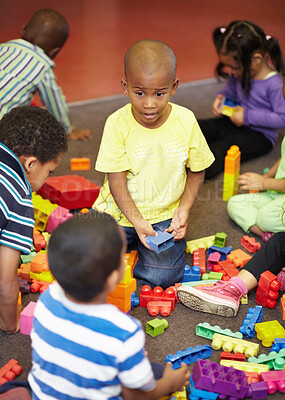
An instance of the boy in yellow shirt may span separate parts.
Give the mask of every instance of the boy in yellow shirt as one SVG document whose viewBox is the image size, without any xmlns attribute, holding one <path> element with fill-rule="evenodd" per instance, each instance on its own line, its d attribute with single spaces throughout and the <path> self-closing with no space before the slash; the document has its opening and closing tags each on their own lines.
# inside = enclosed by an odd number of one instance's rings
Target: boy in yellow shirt
<svg viewBox="0 0 285 400">
<path fill-rule="evenodd" d="M 214 157 L 209 148 L 193 113 L 188 109 L 168 102 L 178 88 L 179 80 L 176 76 L 176 58 L 172 50 L 165 43 L 154 40 L 142 40 L 133 44 L 126 53 L 124 61 L 125 69 L 125 77 L 121 83 L 124 94 L 130 98 L 130 103 L 109 116 L 106 122 L 95 169 L 106 173 L 105 182 L 93 207 L 97 210 L 111 214 L 125 230 L 129 248 L 137 246 L 139 260 L 134 270 L 134 275 L 142 280 L 142 283 L 167 287 L 182 280 L 185 264 L 184 253 L 186 244 L 185 237 L 189 214 L 204 178 L 204 170 L 212 164 Z M 172 234 L 175 240 L 175 245 L 160 253 L 151 251 L 146 241 L 147 236 L 155 236 L 157 231 L 166 231 Z"/>
</svg>

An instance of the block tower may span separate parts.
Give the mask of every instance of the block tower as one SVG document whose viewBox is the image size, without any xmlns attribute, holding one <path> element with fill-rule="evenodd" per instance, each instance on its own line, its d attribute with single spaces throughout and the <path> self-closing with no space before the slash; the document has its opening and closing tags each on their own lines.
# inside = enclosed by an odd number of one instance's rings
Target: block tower
<svg viewBox="0 0 285 400">
<path fill-rule="evenodd" d="M 225 159 L 224 171 L 223 194 L 223 201 L 227 201 L 234 195 L 238 193 L 238 178 L 240 171 L 240 160 L 241 154 L 238 146 L 232 145 L 227 152 Z"/>
</svg>

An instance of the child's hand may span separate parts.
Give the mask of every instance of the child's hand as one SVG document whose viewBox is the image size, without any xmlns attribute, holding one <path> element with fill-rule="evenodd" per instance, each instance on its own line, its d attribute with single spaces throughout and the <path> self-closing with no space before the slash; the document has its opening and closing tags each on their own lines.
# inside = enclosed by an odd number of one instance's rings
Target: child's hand
<svg viewBox="0 0 285 400">
<path fill-rule="evenodd" d="M 150 249 L 149 245 L 146 242 L 147 235 L 148 236 L 156 236 L 157 233 L 156 232 L 152 227 L 152 226 L 148 221 L 144 220 L 140 220 L 138 223 L 134 224 L 134 227 L 137 233 L 140 240 L 144 245 L 146 247 L 149 249 Z"/>
<path fill-rule="evenodd" d="M 240 106 L 237 106 L 233 109 L 235 109 L 235 111 L 230 118 L 231 122 L 235 124 L 235 125 L 239 127 L 244 125 L 244 108 Z"/>
<path fill-rule="evenodd" d="M 222 101 L 224 97 L 224 95 L 222 94 L 218 94 L 215 99 L 212 106 L 212 111 L 214 115 L 221 117 L 220 109 L 221 107 Z"/>
<path fill-rule="evenodd" d="M 189 371 L 187 366 L 185 363 L 181 363 L 181 368 L 174 370 L 172 369 L 172 365 L 171 363 L 167 363 L 165 368 L 164 371 L 162 379 L 166 379 L 164 380 L 169 383 L 170 387 L 170 393 L 183 390 L 184 386 L 187 386 L 189 383 L 190 375 L 190 371 Z"/>
<path fill-rule="evenodd" d="M 90 130 L 76 130 L 73 126 L 71 133 L 66 137 L 71 140 L 75 140 L 86 141 L 92 138 Z"/>
<path fill-rule="evenodd" d="M 239 176 L 238 181 L 239 187 L 243 190 L 255 190 L 260 191 L 264 190 L 264 176 L 256 173 L 247 172 Z"/>
<path fill-rule="evenodd" d="M 178 207 L 175 211 L 169 228 L 166 229 L 166 232 L 172 233 L 174 237 L 175 240 L 180 240 L 185 237 L 188 223 L 189 213 L 186 211 Z"/>
</svg>

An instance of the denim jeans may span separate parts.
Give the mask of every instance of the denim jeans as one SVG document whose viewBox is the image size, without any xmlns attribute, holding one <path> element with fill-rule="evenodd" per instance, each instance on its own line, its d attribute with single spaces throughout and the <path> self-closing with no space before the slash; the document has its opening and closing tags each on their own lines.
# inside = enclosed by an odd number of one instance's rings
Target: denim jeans
<svg viewBox="0 0 285 400">
<path fill-rule="evenodd" d="M 183 239 L 176 241 L 174 245 L 168 249 L 160 253 L 150 250 L 143 245 L 139 239 L 134 227 L 124 227 L 128 244 L 128 251 L 136 249 L 138 252 L 138 261 L 134 269 L 134 277 L 141 279 L 141 284 L 147 284 L 152 287 L 159 286 L 166 288 L 182 280 L 186 263 L 184 256 L 184 252 L 186 247 L 186 241 Z M 171 219 L 151 225 L 155 231 L 163 231 L 170 226 Z"/>
</svg>

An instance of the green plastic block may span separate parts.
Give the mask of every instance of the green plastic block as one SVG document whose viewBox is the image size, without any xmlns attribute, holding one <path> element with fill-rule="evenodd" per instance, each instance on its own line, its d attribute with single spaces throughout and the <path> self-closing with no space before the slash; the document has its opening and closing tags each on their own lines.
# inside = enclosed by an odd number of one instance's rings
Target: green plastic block
<svg viewBox="0 0 285 400">
<path fill-rule="evenodd" d="M 205 338 L 212 339 L 215 333 L 218 333 L 227 336 L 239 339 L 240 339 L 244 338 L 241 332 L 233 332 L 229 329 L 223 329 L 216 325 L 212 326 L 208 323 L 199 323 L 196 327 L 196 333 L 197 335 Z"/>
<path fill-rule="evenodd" d="M 208 281 L 213 279 L 217 280 L 221 280 L 223 275 L 223 273 L 211 271 L 212 272 L 203 274 L 201 279 L 204 280 Z"/>
<path fill-rule="evenodd" d="M 223 247 L 224 247 L 226 242 L 227 234 L 223 232 L 217 232 L 215 236 L 214 242 L 214 246 Z"/>
<path fill-rule="evenodd" d="M 282 370 L 285 365 L 285 347 L 278 352 L 273 351 L 268 354 L 269 355 L 263 354 L 259 355 L 258 357 L 250 357 L 247 361 L 251 363 L 262 364 L 268 365 L 270 369 L 278 370 Z"/>
<path fill-rule="evenodd" d="M 150 336 L 155 337 L 163 333 L 164 331 L 168 326 L 168 321 L 165 319 L 161 319 L 156 318 L 146 323 L 146 334 L 147 332 Z"/>
<path fill-rule="evenodd" d="M 184 282 L 181 283 L 182 286 L 188 286 L 192 287 L 198 285 L 207 285 L 216 283 L 219 280 L 215 279 L 211 279 L 211 280 L 198 281 Z"/>
</svg>

